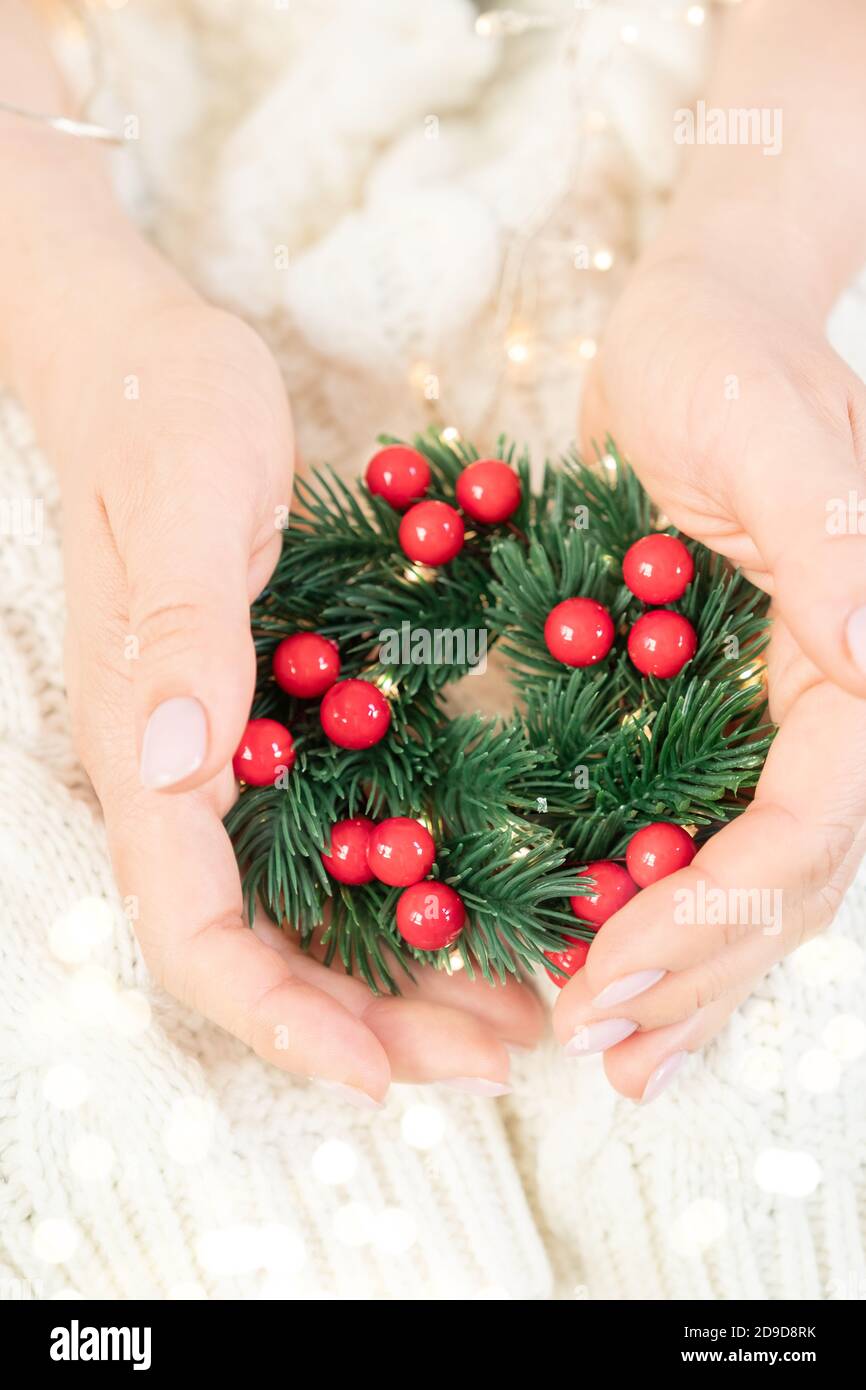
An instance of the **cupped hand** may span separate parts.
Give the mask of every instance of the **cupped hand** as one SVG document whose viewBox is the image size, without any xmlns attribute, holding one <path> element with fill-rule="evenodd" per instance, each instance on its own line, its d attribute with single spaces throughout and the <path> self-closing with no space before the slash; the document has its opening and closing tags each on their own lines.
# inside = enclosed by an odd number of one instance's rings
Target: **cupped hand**
<svg viewBox="0 0 866 1390">
<path fill-rule="evenodd" d="M 640 270 L 615 311 L 587 395 L 582 430 L 586 450 L 610 432 L 635 467 L 651 496 L 673 524 L 740 566 L 772 596 L 773 630 L 766 664 L 770 710 L 780 727 L 750 809 L 705 844 L 689 867 L 646 889 L 604 925 L 591 948 L 584 968 L 563 990 L 553 1015 L 556 1035 L 573 1057 L 604 1050 L 607 1075 L 616 1089 L 633 1099 L 653 1099 L 687 1056 L 713 1037 L 772 964 L 829 923 L 862 855 L 866 791 L 866 515 L 859 531 L 857 502 L 865 498 L 866 390 L 826 342 L 819 324 L 769 287 L 765 300 L 698 262 L 681 257 Z"/>
<path fill-rule="evenodd" d="M 268 350 L 250 328 L 172 285 L 169 293 L 137 296 L 134 312 L 112 302 L 100 307 L 96 322 L 78 324 L 78 359 L 61 371 L 41 427 L 47 446 L 61 464 L 68 604 L 67 675 L 75 742 L 102 804 L 113 861 L 146 960 L 158 983 L 284 1069 L 336 1085 L 360 1105 L 380 1102 L 391 1081 L 449 1081 L 482 1095 L 506 1090 L 509 1043 L 532 1044 L 540 1031 L 540 1008 L 531 993 L 517 985 L 497 990 L 425 971 L 402 999 L 377 998 L 363 985 L 299 952 L 291 937 L 262 924 L 252 933 L 244 920 L 240 879 L 222 817 L 236 795 L 230 760 L 249 716 L 256 674 L 248 605 L 266 583 L 278 556 L 291 485 L 292 431 L 283 383 Z"/>
</svg>

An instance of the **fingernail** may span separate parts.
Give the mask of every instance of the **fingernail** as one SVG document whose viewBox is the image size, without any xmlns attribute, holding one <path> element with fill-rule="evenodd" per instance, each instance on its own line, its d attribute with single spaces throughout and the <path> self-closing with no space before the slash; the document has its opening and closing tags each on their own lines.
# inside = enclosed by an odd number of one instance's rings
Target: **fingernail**
<svg viewBox="0 0 866 1390">
<path fill-rule="evenodd" d="M 164 701 L 155 708 L 148 719 L 143 738 L 140 766 L 140 781 L 148 789 L 161 789 L 173 785 L 194 773 L 203 763 L 206 751 L 207 735 L 207 723 L 204 708 L 197 699 L 190 697 L 174 697 Z"/>
<path fill-rule="evenodd" d="M 509 1085 L 482 1077 L 456 1077 L 443 1080 L 440 1084 L 455 1090 L 478 1097 L 492 1098 L 502 1096 L 510 1093 L 511 1089 Z"/>
<path fill-rule="evenodd" d="M 340 1082 L 318 1078 L 313 1078 L 321 1086 L 333 1093 L 336 1097 L 345 1101 L 356 1108 L 366 1110 L 377 1110 L 383 1107 L 384 1102 L 379 1101 L 361 1089 Z"/>
<path fill-rule="evenodd" d="M 611 983 L 591 1001 L 594 1008 L 608 1008 L 627 1001 L 646 991 L 662 978 L 666 972 L 662 969 L 646 969 L 623 977 Z"/>
<path fill-rule="evenodd" d="M 848 619 L 846 631 L 848 645 L 854 662 L 866 674 L 866 606 L 862 606 L 852 612 Z"/>
<path fill-rule="evenodd" d="M 650 1075 L 641 1098 L 641 1104 L 647 1104 L 656 1098 L 667 1086 L 679 1070 L 688 1055 L 687 1051 L 680 1051 L 672 1054 L 659 1065 Z"/>
<path fill-rule="evenodd" d="M 601 1052 L 615 1045 L 631 1035 L 637 1028 L 637 1024 L 630 1020 L 622 1019 L 608 1019 L 580 1026 L 564 1048 L 565 1055 L 571 1057 L 588 1055 Z"/>
</svg>

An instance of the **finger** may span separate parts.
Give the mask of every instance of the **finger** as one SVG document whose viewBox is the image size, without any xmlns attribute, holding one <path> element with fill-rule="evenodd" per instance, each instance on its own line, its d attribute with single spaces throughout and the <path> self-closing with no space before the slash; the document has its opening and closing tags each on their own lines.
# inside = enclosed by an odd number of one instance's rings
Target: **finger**
<svg viewBox="0 0 866 1390">
<path fill-rule="evenodd" d="M 863 410 L 864 391 L 852 378 L 850 401 L 840 401 L 838 413 L 842 428 L 822 424 L 804 404 L 789 410 L 781 422 L 773 411 L 771 427 L 749 441 L 750 467 L 733 470 L 734 505 L 744 527 L 750 532 L 770 573 L 776 605 L 805 653 L 833 681 L 861 697 L 866 695 L 866 477 L 850 419 Z"/>
<path fill-rule="evenodd" d="M 70 697 L 78 747 L 103 807 L 111 852 L 119 887 L 133 910 L 137 937 L 154 976 L 177 997 L 245 1041 L 263 1057 L 283 1069 L 346 1087 L 355 1103 L 378 1104 L 388 1087 L 390 1073 L 383 1047 L 361 1020 L 325 989 L 289 969 L 282 957 L 255 938 L 243 922 L 241 887 L 232 848 L 220 818 L 226 803 L 225 769 L 206 787 L 172 798 L 141 787 L 133 754 L 133 710 L 124 663 L 112 663 L 104 654 L 117 651 L 121 627 L 116 598 L 122 575 L 103 549 L 96 549 L 103 559 L 94 588 L 79 592 L 70 655 Z"/>
<path fill-rule="evenodd" d="M 537 1045 L 545 1026 L 546 1012 L 539 998 L 529 985 L 512 978 L 492 986 L 480 977 L 472 978 L 462 970 L 448 971 L 413 965 L 413 978 L 408 977 L 391 956 L 392 971 L 399 981 L 400 997 L 405 1000 L 423 1000 L 462 1010 L 476 1017 L 507 1043 L 526 1050 Z M 326 950 L 323 940 L 317 939 L 310 950 L 319 958 L 324 958 Z M 330 968 L 342 970 L 342 965 L 336 958 Z"/>
<path fill-rule="evenodd" d="M 289 935 L 257 915 L 255 933 L 277 951 L 296 973 L 321 974 L 328 976 L 330 993 L 359 1016 L 381 1042 L 386 1052 L 393 1080 L 404 1082 L 458 1082 L 460 1089 L 491 1096 L 504 1094 L 508 1089 L 509 1057 L 502 1039 L 480 1018 L 463 1010 L 427 1000 L 417 990 L 408 997 L 375 996 L 364 983 L 334 967 L 324 967 L 307 955 L 300 956 Z"/>
<path fill-rule="evenodd" d="M 242 514 L 234 481 L 220 478 L 220 471 L 186 467 L 169 501 L 164 498 L 164 483 L 155 469 L 151 491 L 143 497 L 121 543 L 129 595 L 129 633 L 139 647 L 131 666 L 142 783 L 155 790 L 201 785 L 228 763 L 240 741 L 252 703 L 256 668 L 249 612 L 250 601 L 278 557 L 278 534 L 273 533 L 256 554 L 256 576 L 250 581 L 250 550 L 255 538 L 253 513 Z"/>
<path fill-rule="evenodd" d="M 628 1021 L 641 1031 L 658 1029 L 681 1021 L 743 987 L 745 982 L 762 976 L 788 952 L 788 940 L 775 925 L 770 924 L 691 967 L 665 973 L 652 986 L 630 999 L 603 1007 L 598 1006 L 585 970 L 580 971 L 570 985 L 573 1003 L 570 1026 L 575 1030 L 565 1044 L 567 1055 L 577 1055 L 598 1050 L 615 1032 L 604 1024 Z M 795 932 L 799 940 L 806 940 L 826 927 L 833 915 L 826 895 L 819 893 L 800 906 L 801 919 Z"/>
<path fill-rule="evenodd" d="M 462 971 L 452 974 L 433 969 L 424 969 L 417 973 L 416 983 L 409 982 L 400 988 L 406 998 L 419 997 L 473 1014 L 507 1043 L 522 1048 L 536 1047 L 545 1028 L 546 1012 L 540 1000 L 529 985 L 511 979 L 493 986 L 481 978 L 471 979 Z"/>
<path fill-rule="evenodd" d="M 703 966 L 705 981 L 721 968 L 709 964 L 739 943 L 763 936 L 770 941 L 767 956 L 781 955 L 830 918 L 862 854 L 862 828 L 866 805 L 866 704 L 823 681 L 795 700 L 771 749 L 751 808 L 706 843 L 689 867 L 645 889 L 608 921 L 594 940 L 583 970 L 562 992 L 553 1016 L 558 1039 L 566 1044 L 585 1020 L 587 999 L 599 1016 L 632 1017 L 624 1005 L 657 988 L 667 972 L 682 973 Z M 760 946 L 745 954 L 754 963 L 763 959 Z"/>
<path fill-rule="evenodd" d="M 722 1030 L 735 1010 L 757 985 L 760 977 L 755 976 L 733 992 L 700 1010 L 683 1022 L 646 1032 L 638 1032 L 604 1054 L 605 1075 L 615 1090 L 627 1098 L 646 1104 L 657 1098 L 679 1075 L 695 1065 L 693 1058 L 701 1048 Z"/>
<path fill-rule="evenodd" d="M 244 475 L 242 460 L 186 444 L 166 460 L 160 450 L 150 456 L 133 495 L 118 496 L 118 485 L 113 482 L 106 499 L 107 515 L 124 569 L 128 598 L 128 639 L 141 781 L 152 790 L 183 789 L 204 784 L 229 762 L 241 738 L 251 707 L 255 677 L 255 655 L 250 628 L 249 603 L 266 581 L 279 555 L 280 535 L 264 512 L 260 491 Z"/>
<path fill-rule="evenodd" d="M 298 969 L 249 930 L 243 919 L 241 886 L 231 844 L 212 802 L 212 789 L 204 788 L 169 799 L 141 788 L 125 805 L 113 793 L 103 801 L 112 855 L 121 891 L 137 905 L 139 939 L 151 970 L 171 993 L 245 1042 L 262 1058 L 292 1073 L 347 1086 L 379 1103 L 387 1091 L 391 1073 L 383 1047 L 360 1016 L 362 1012 L 337 996 L 325 970 Z"/>
</svg>

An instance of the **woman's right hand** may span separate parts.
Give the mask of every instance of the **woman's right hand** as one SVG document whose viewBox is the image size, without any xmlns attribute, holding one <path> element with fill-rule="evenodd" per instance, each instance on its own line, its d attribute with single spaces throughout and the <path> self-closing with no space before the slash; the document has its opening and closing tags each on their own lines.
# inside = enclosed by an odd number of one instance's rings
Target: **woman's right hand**
<svg viewBox="0 0 866 1390">
<path fill-rule="evenodd" d="M 87 285 L 89 311 L 69 309 L 67 334 L 56 346 L 37 425 L 62 477 L 68 610 L 67 675 L 75 742 L 101 802 L 120 890 L 132 905 L 135 929 L 151 972 L 169 991 L 249 1044 L 265 1059 L 289 1071 L 338 1085 L 360 1105 L 381 1102 L 391 1081 L 449 1081 L 481 1095 L 507 1090 L 508 1042 L 531 1045 L 541 1029 L 541 1005 L 519 985 L 498 989 L 429 971 L 403 998 L 375 997 L 362 982 L 323 966 L 263 920 L 252 933 L 245 924 L 238 868 L 221 819 L 236 795 L 231 760 L 249 714 L 256 675 L 248 605 L 266 584 L 280 551 L 280 525 L 290 501 L 293 442 L 284 386 L 272 357 L 257 335 L 240 321 L 203 303 L 175 278 L 133 272 L 119 275 L 95 304 L 92 284 Z"/>
</svg>

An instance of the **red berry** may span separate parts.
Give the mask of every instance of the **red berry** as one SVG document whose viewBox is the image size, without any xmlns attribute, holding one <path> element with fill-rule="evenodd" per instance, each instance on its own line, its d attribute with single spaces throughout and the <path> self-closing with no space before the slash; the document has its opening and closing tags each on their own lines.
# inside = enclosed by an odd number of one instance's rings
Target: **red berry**
<svg viewBox="0 0 866 1390">
<path fill-rule="evenodd" d="M 591 944 L 578 938 L 570 936 L 566 938 L 572 944 L 560 951 L 554 952 L 548 951 L 543 954 L 554 964 L 558 965 L 568 978 L 547 969 L 548 976 L 558 988 L 563 988 L 584 964 Z"/>
<path fill-rule="evenodd" d="M 339 650 L 332 641 L 316 633 L 302 632 L 288 637 L 279 643 L 273 655 L 273 671 L 277 684 L 289 694 L 302 698 L 320 697 L 337 679 L 341 668 Z"/>
<path fill-rule="evenodd" d="M 589 895 L 575 895 L 570 898 L 571 908 L 575 916 L 598 928 L 638 892 L 637 886 L 623 866 L 612 860 L 593 861 L 580 871 L 581 876 L 592 880 L 595 890 Z"/>
<path fill-rule="evenodd" d="M 250 785 L 257 786 L 273 785 L 280 771 L 292 769 L 296 757 L 292 736 L 287 728 L 277 721 L 267 718 L 257 718 L 248 722 L 242 739 L 233 757 L 233 767 L 236 778 Z"/>
<path fill-rule="evenodd" d="M 456 486 L 456 500 L 464 512 L 476 521 L 489 524 L 502 522 L 508 519 L 519 506 L 521 499 L 521 485 L 514 471 L 504 462 L 494 459 L 476 461 L 465 468 L 459 477 Z"/>
<path fill-rule="evenodd" d="M 391 720 L 390 704 L 377 686 L 370 682 L 358 679 L 348 679 L 332 685 L 323 698 L 320 708 L 320 720 L 325 733 L 335 744 L 348 749 L 366 749 L 379 742 L 387 734 Z"/>
<path fill-rule="evenodd" d="M 411 945 L 421 950 L 436 950 L 450 945 L 462 931 L 466 918 L 464 905 L 459 895 L 446 884 L 427 880 L 409 887 L 400 895 L 396 910 L 396 921 L 398 932 Z"/>
<path fill-rule="evenodd" d="M 629 589 L 643 602 L 655 605 L 665 604 L 679 599 L 693 578 L 694 566 L 691 554 L 683 542 L 676 537 L 660 533 L 643 537 L 628 548 L 623 561 L 623 578 Z"/>
<path fill-rule="evenodd" d="M 454 558 L 462 548 L 464 541 L 464 523 L 458 512 L 448 504 L 438 501 L 425 501 L 410 507 L 401 521 L 399 529 L 399 542 L 404 552 L 411 560 L 433 566 L 443 564 Z"/>
<path fill-rule="evenodd" d="M 367 849 L 374 824 L 369 818 L 359 817 L 339 821 L 332 827 L 330 835 L 330 852 L 321 852 L 322 862 L 330 875 L 342 884 L 357 885 L 371 881 L 374 877 L 367 861 Z"/>
<path fill-rule="evenodd" d="M 367 486 L 371 494 L 382 496 L 394 509 L 402 510 L 424 495 L 429 485 L 431 475 L 428 461 L 419 451 L 402 445 L 391 445 L 377 452 L 368 463 L 365 475 Z"/>
<path fill-rule="evenodd" d="M 627 868 L 632 878 L 640 888 L 644 888 L 691 863 L 697 851 L 694 841 L 687 831 L 677 825 L 660 822 L 651 824 L 636 832 L 627 846 L 626 857 Z"/>
<path fill-rule="evenodd" d="M 371 836 L 367 851 L 367 861 L 372 872 L 380 881 L 393 886 L 406 886 L 415 884 L 426 877 L 435 859 L 435 843 L 429 831 L 417 820 L 405 817 L 388 818 L 378 825 Z"/>
<path fill-rule="evenodd" d="M 609 652 L 614 640 L 614 624 L 608 611 L 596 600 L 584 597 L 566 599 L 554 607 L 547 616 L 544 629 L 544 640 L 552 656 L 557 660 L 571 667 L 582 667 L 592 665 L 602 660 Z"/>
<path fill-rule="evenodd" d="M 628 637 L 628 653 L 635 666 L 645 675 L 666 679 L 675 677 L 694 656 L 697 648 L 697 637 L 694 627 L 682 614 L 667 609 L 653 609 L 641 616 L 632 627 Z"/>
</svg>

